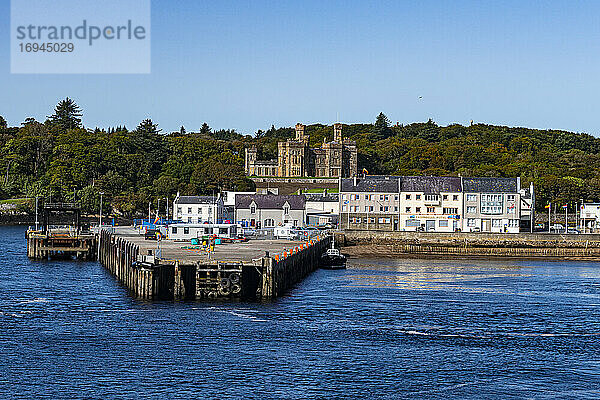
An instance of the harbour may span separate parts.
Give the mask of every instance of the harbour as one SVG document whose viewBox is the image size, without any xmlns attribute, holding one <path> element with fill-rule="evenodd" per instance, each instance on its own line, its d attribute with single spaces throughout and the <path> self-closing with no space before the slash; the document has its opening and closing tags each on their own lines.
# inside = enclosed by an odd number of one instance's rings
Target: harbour
<svg viewBox="0 0 600 400">
<path fill-rule="evenodd" d="M 0 387 L 0 397 L 8 397 L 16 392 L 25 397 L 81 398 L 118 397 L 133 391 L 147 398 L 188 396 L 215 397 L 306 398 L 341 397 L 394 399 L 399 398 L 546 398 L 598 398 L 600 314 L 599 263 L 575 261 L 382 259 L 374 255 L 349 258 L 347 271 L 316 270 L 285 293 L 267 304 L 253 301 L 150 301 L 129 296 L 129 289 L 101 264 L 93 261 L 29 260 L 25 252 L 24 227 L 0 227 L 0 294 L 0 352 L 5 360 Z"/>
</svg>

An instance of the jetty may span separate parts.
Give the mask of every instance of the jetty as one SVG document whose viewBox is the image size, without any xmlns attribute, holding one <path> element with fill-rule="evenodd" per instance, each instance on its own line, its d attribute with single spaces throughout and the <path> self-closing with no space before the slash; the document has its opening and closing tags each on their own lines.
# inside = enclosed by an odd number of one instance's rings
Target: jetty
<svg viewBox="0 0 600 400">
<path fill-rule="evenodd" d="M 123 228 L 112 231 L 104 228 L 99 235 L 99 260 L 136 298 L 154 300 L 255 299 L 261 300 L 277 298 L 318 267 L 321 255 L 330 246 L 332 238 L 325 234 L 303 241 L 277 240 L 255 240 L 222 244 L 215 246 L 192 245 L 188 242 L 168 240 L 145 240 L 145 236 L 131 228 Z"/>
<path fill-rule="evenodd" d="M 75 258 L 81 260 L 96 260 L 96 236 L 81 224 L 81 216 L 80 207 L 73 203 L 46 203 L 42 209 L 42 218 L 41 225 L 28 229 L 26 233 L 27 245 L 27 256 L 32 259 L 41 260 L 55 257 L 66 258 Z"/>
</svg>

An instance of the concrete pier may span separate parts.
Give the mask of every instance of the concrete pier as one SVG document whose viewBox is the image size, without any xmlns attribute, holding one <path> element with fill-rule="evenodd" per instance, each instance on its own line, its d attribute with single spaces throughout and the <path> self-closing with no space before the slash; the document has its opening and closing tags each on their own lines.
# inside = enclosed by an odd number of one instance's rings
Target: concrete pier
<svg viewBox="0 0 600 400">
<path fill-rule="evenodd" d="M 319 266 L 320 257 L 331 242 L 331 237 L 324 235 L 307 241 L 271 240 L 254 240 L 249 242 L 217 245 L 212 253 L 208 253 L 199 246 L 191 246 L 189 242 L 177 242 L 166 240 L 158 242 L 144 240 L 144 237 L 132 231 L 117 233 L 102 231 L 100 235 L 100 261 L 136 298 L 147 299 L 199 300 L 206 299 L 272 299 L 282 294 Z"/>
</svg>

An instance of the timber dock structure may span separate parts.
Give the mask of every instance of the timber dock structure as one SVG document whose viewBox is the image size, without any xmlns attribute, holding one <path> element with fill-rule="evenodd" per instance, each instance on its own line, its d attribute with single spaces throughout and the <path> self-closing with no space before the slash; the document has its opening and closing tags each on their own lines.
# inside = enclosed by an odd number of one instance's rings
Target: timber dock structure
<svg viewBox="0 0 600 400">
<path fill-rule="evenodd" d="M 331 236 L 325 235 L 303 242 L 292 242 L 287 240 L 257 241 L 219 245 L 214 254 L 208 254 L 197 246 L 190 246 L 183 242 L 177 242 L 169 240 L 149 243 L 139 234 L 118 234 L 102 229 L 99 239 L 99 260 L 136 298 L 152 300 L 255 299 L 259 300 L 277 298 L 311 272 L 318 268 L 321 255 L 330 246 Z"/>
<path fill-rule="evenodd" d="M 80 209 L 78 205 L 71 203 L 46 203 L 42 210 L 42 227 L 31 228 L 26 231 L 27 247 L 27 256 L 32 259 L 40 260 L 54 257 L 69 258 L 74 258 L 82 260 L 92 260 L 96 258 L 96 236 L 80 224 Z"/>
</svg>

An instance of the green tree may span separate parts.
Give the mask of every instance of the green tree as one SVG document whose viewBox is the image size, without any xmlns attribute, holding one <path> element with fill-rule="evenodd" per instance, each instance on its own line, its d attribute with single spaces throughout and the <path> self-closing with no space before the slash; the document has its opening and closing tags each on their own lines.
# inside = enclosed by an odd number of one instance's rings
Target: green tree
<svg viewBox="0 0 600 400">
<path fill-rule="evenodd" d="M 55 108 L 54 112 L 55 113 L 48 117 L 51 124 L 57 127 L 59 131 L 63 132 L 69 129 L 79 128 L 82 126 L 81 121 L 81 117 L 82 115 L 80 107 L 71 99 L 67 97 L 66 99 L 60 101 Z"/>
<path fill-rule="evenodd" d="M 384 113 L 380 112 L 376 119 L 374 126 L 374 135 L 377 140 L 384 139 L 389 136 L 391 132 L 390 125 L 390 121 Z"/>
<path fill-rule="evenodd" d="M 5 119 L 1 116 L 0 117 L 0 129 L 4 129 L 7 128 L 7 123 Z"/>
</svg>

